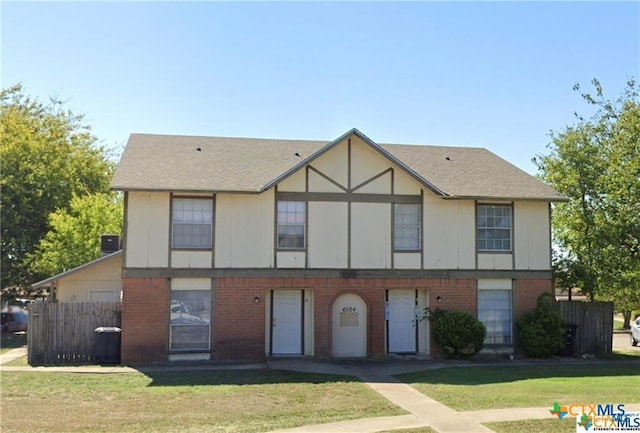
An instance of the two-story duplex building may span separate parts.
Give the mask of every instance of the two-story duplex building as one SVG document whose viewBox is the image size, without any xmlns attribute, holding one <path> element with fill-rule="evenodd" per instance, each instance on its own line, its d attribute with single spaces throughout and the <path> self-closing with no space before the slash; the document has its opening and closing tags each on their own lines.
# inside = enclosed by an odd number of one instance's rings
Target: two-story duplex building
<svg viewBox="0 0 640 433">
<path fill-rule="evenodd" d="M 354 128 L 332 142 L 132 134 L 118 165 L 110 187 L 125 193 L 122 341 L 123 363 L 188 359 L 255 360 L 268 356 L 383 357 L 389 354 L 430 354 L 437 350 L 430 341 L 429 321 L 423 318 L 424 307 L 469 311 L 487 325 L 486 347 L 513 348 L 515 319 L 534 307 L 539 293 L 552 290 L 550 223 L 550 204 L 566 197 L 483 148 L 377 144 Z"/>
</svg>

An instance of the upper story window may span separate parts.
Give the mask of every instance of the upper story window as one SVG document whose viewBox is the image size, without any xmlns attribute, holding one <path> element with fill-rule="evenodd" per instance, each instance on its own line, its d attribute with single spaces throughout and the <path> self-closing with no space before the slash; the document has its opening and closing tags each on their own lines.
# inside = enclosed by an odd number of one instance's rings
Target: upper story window
<svg viewBox="0 0 640 433">
<path fill-rule="evenodd" d="M 510 252 L 512 249 L 512 206 L 508 205 L 478 205 L 477 210 L 477 222 L 478 250 L 482 252 Z"/>
<path fill-rule="evenodd" d="M 416 250 L 420 250 L 421 244 L 421 229 L 420 204 L 394 204 L 394 250 L 411 251 Z"/>
<path fill-rule="evenodd" d="M 172 203 L 172 248 L 199 249 L 210 249 L 212 245 L 213 209 L 213 200 L 209 198 L 173 198 Z"/>
<path fill-rule="evenodd" d="M 299 201 L 279 201 L 277 205 L 277 246 L 281 249 L 305 249 L 305 234 L 306 206 L 305 202 Z"/>
</svg>

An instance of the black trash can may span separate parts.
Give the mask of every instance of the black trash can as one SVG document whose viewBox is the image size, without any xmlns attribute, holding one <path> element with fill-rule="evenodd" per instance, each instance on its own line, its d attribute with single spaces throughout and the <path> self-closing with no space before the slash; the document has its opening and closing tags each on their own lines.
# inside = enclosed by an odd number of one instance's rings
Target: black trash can
<svg viewBox="0 0 640 433">
<path fill-rule="evenodd" d="M 576 337 L 577 328 L 578 326 L 574 324 L 565 324 L 565 339 L 564 346 L 561 352 L 561 356 L 574 356 L 574 341 Z"/>
<path fill-rule="evenodd" d="M 98 364 L 120 364 L 120 337 L 121 329 L 117 327 L 99 327 L 94 330 L 95 334 L 95 357 Z"/>
</svg>

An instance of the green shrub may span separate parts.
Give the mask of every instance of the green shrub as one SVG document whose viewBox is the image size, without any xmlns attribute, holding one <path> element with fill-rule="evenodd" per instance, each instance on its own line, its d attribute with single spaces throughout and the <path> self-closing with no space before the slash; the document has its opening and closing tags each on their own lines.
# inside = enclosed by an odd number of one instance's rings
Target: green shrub
<svg viewBox="0 0 640 433">
<path fill-rule="evenodd" d="M 484 324 L 468 313 L 460 311 L 455 312 L 451 312 L 441 309 L 437 309 L 431 314 L 430 318 L 432 325 L 432 333 L 434 340 L 441 350 L 445 354 L 450 358 L 469 358 L 475 355 L 482 349 L 486 332 Z"/>
<path fill-rule="evenodd" d="M 518 343 L 525 351 L 528 356 L 539 358 L 547 358 L 556 354 L 564 347 L 565 333 L 565 321 L 558 308 L 554 297 L 549 293 L 542 293 L 538 298 L 536 308 L 522 316 L 517 322 L 518 334 Z"/>
</svg>

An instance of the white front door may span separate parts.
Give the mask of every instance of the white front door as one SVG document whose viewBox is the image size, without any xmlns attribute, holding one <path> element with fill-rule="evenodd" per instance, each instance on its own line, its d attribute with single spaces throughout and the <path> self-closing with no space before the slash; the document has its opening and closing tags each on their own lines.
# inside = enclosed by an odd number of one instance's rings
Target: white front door
<svg viewBox="0 0 640 433">
<path fill-rule="evenodd" d="M 388 298 L 387 325 L 388 353 L 416 353 L 417 327 L 417 323 L 415 314 L 416 304 L 416 290 L 388 290 L 387 294 Z"/>
<path fill-rule="evenodd" d="M 342 294 L 334 303 L 332 310 L 332 356 L 337 357 L 367 357 L 367 307 L 365 302 L 360 296 L 353 294 Z"/>
<path fill-rule="evenodd" d="M 272 340 L 271 353 L 274 355 L 301 355 L 303 344 L 303 312 L 302 308 L 303 302 L 303 290 L 274 290 L 272 293 L 272 321 L 271 336 Z"/>
</svg>

